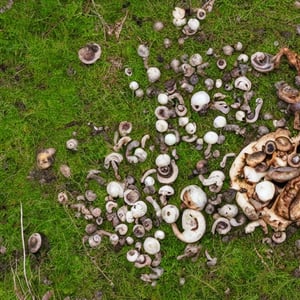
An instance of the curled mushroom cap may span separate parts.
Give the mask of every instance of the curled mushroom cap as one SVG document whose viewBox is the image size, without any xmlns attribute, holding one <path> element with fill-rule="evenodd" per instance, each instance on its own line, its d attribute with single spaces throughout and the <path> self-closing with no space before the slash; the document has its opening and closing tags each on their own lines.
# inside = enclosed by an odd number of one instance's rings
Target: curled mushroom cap
<svg viewBox="0 0 300 300">
<path fill-rule="evenodd" d="M 131 133 L 132 129 L 132 127 L 133 127 L 131 122 L 127 121 L 121 121 L 119 124 L 118 130 L 121 136 L 125 136 Z"/>
<path fill-rule="evenodd" d="M 188 185 L 181 191 L 180 198 L 183 202 L 184 205 L 189 208 L 197 210 L 202 210 L 205 206 L 207 202 L 207 198 L 206 194 L 199 186 L 195 185 Z"/>
<path fill-rule="evenodd" d="M 151 255 L 153 255 L 157 254 L 160 250 L 160 245 L 159 241 L 155 238 L 151 237 L 147 237 L 144 241 L 143 246 L 145 252 Z"/>
<path fill-rule="evenodd" d="M 162 208 L 162 218 L 166 223 L 170 224 L 176 222 L 179 217 L 179 210 L 176 206 L 172 204 L 168 204 Z"/>
<path fill-rule="evenodd" d="M 112 181 L 108 183 L 106 188 L 109 195 L 114 198 L 118 198 L 118 197 L 122 198 L 124 193 L 124 184 L 121 183 L 116 181 Z"/>
<path fill-rule="evenodd" d="M 274 68 L 274 64 L 273 59 L 272 61 L 273 56 L 267 53 L 261 52 L 257 52 L 251 55 L 251 63 L 255 70 L 265 73 L 266 72 L 272 71 Z"/>
<path fill-rule="evenodd" d="M 49 148 L 39 151 L 39 153 L 37 155 L 37 165 L 39 169 L 47 169 L 53 164 L 54 160 L 54 155 L 56 151 L 56 149 L 54 148 Z"/>
<path fill-rule="evenodd" d="M 191 209 L 185 209 L 182 215 L 182 224 L 183 232 L 181 232 L 178 228 L 176 223 L 171 224 L 173 231 L 177 238 L 186 243 L 192 243 L 196 242 L 201 239 L 201 238 L 204 234 L 206 229 L 206 224 L 205 219 L 201 212 Z"/>
<path fill-rule="evenodd" d="M 234 83 L 235 87 L 241 90 L 246 91 L 250 91 L 252 86 L 251 81 L 245 76 L 241 76 L 237 78 L 236 79 Z"/>
<path fill-rule="evenodd" d="M 42 237 L 40 233 L 34 233 L 29 237 L 28 242 L 28 250 L 32 253 L 37 253 L 40 249 L 42 245 Z"/>
<path fill-rule="evenodd" d="M 88 44 L 84 47 L 78 50 L 78 56 L 81 62 L 82 62 L 85 64 L 92 64 L 94 63 L 100 58 L 101 54 L 101 48 L 99 44 L 95 43 L 92 43 Z"/>
<path fill-rule="evenodd" d="M 224 235 L 228 233 L 231 229 L 231 225 L 229 220 L 227 218 L 221 217 L 216 220 L 215 221 L 212 226 L 212 230 L 211 230 L 214 235 L 216 232 L 222 235 Z"/>
</svg>

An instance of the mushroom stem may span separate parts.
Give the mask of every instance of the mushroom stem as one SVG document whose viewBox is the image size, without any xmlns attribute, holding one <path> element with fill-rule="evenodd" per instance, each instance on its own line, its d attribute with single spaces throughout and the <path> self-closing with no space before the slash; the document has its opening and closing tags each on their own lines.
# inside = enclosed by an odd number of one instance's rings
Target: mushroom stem
<svg viewBox="0 0 300 300">
<path fill-rule="evenodd" d="M 226 164 L 228 158 L 233 157 L 237 156 L 236 155 L 235 153 L 231 152 L 226 154 L 225 154 L 221 162 L 220 161 L 220 166 L 221 168 L 225 168 Z"/>
<path fill-rule="evenodd" d="M 118 180 L 121 180 L 121 177 L 118 172 L 119 172 L 118 168 L 118 164 L 114 161 L 111 161 L 111 165 L 113 169 L 115 178 Z"/>
<path fill-rule="evenodd" d="M 209 157 L 212 146 L 212 144 L 208 144 L 206 150 L 204 152 L 205 158 L 208 158 Z"/>
<path fill-rule="evenodd" d="M 247 113 L 246 120 L 246 122 L 249 123 L 253 123 L 257 121 L 259 114 L 261 110 L 263 104 L 263 100 L 261 98 L 257 98 L 256 101 L 256 105 L 255 112 L 253 118 L 249 118 Z"/>
<path fill-rule="evenodd" d="M 161 216 L 161 209 L 159 205 L 155 199 L 152 198 L 154 197 L 148 196 L 146 197 L 146 201 L 148 201 L 153 207 L 156 213 L 156 215 L 159 219 Z"/>
</svg>

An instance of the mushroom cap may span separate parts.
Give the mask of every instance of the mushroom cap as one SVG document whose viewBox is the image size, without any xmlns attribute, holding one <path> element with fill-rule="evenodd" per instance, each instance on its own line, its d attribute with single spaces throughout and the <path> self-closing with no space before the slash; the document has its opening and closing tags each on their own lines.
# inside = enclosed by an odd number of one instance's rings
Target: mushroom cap
<svg viewBox="0 0 300 300">
<path fill-rule="evenodd" d="M 129 262 L 135 262 L 140 254 L 136 249 L 131 249 L 126 253 L 126 257 Z"/>
<path fill-rule="evenodd" d="M 149 49 L 146 45 L 142 44 L 141 43 L 138 47 L 137 52 L 140 57 L 145 58 L 149 57 L 150 53 Z"/>
<path fill-rule="evenodd" d="M 135 204 L 140 198 L 140 194 L 138 190 L 136 189 L 126 189 L 123 196 L 124 198 L 124 202 L 129 205 L 131 206 Z"/>
<path fill-rule="evenodd" d="M 133 127 L 131 122 L 127 121 L 121 121 L 119 124 L 118 130 L 121 136 L 125 136 L 129 134 L 130 132 L 131 134 L 132 128 Z"/>
<path fill-rule="evenodd" d="M 56 149 L 54 148 L 48 148 L 40 151 L 39 152 L 37 155 L 37 165 L 39 169 L 47 169 L 52 165 L 54 161 L 54 157 L 53 157 L 56 151 Z"/>
<path fill-rule="evenodd" d="M 202 210 L 205 206 L 207 202 L 207 198 L 206 194 L 199 186 L 195 185 L 188 185 L 181 191 L 180 198 L 183 202 L 186 207 L 197 210 Z"/>
<path fill-rule="evenodd" d="M 100 57 L 102 52 L 101 49 L 100 45 L 96 43 L 92 43 L 88 44 L 84 47 L 78 50 L 78 56 L 81 62 L 82 62 L 85 64 L 92 64 L 96 62 Z"/>
<path fill-rule="evenodd" d="M 245 76 L 241 76 L 237 78 L 236 77 L 234 84 L 235 88 L 245 91 L 250 91 L 252 86 L 252 84 L 250 80 Z"/>
<path fill-rule="evenodd" d="M 163 240 L 165 237 L 165 232 L 161 230 L 156 230 L 154 234 L 154 237 L 159 240 Z"/>
<path fill-rule="evenodd" d="M 163 167 L 168 166 L 171 162 L 171 157 L 167 154 L 159 154 L 156 159 L 155 162 L 156 166 L 159 167 Z"/>
<path fill-rule="evenodd" d="M 233 204 L 225 204 L 220 208 L 218 209 L 218 213 L 222 216 L 230 219 L 236 217 L 238 213 L 238 209 L 237 205 Z"/>
<path fill-rule="evenodd" d="M 168 129 L 169 125 L 166 120 L 160 119 L 156 121 L 156 130 L 161 133 L 166 132 Z"/>
<path fill-rule="evenodd" d="M 170 224 L 176 222 L 179 217 L 179 210 L 176 206 L 172 204 L 168 204 L 162 208 L 162 218 L 166 223 Z"/>
<path fill-rule="evenodd" d="M 112 181 L 108 183 L 106 189 L 108 194 L 114 198 L 122 198 L 124 193 L 124 184 L 121 183 L 116 181 Z"/>
<path fill-rule="evenodd" d="M 133 206 L 131 208 L 132 216 L 135 218 L 139 218 L 143 216 L 147 213 L 147 205 L 144 201 L 140 200 L 136 202 L 135 202 Z"/>
<path fill-rule="evenodd" d="M 166 145 L 171 146 L 176 144 L 177 140 L 176 135 L 173 133 L 169 133 L 165 135 L 164 140 Z"/>
<path fill-rule="evenodd" d="M 135 149 L 134 154 L 138 159 L 139 162 L 144 162 L 147 158 L 147 153 L 143 148 L 139 147 Z"/>
<path fill-rule="evenodd" d="M 118 164 L 121 162 L 122 162 L 123 158 L 122 154 L 115 152 L 113 152 L 109 154 L 105 157 L 104 164 L 104 166 L 107 170 L 110 166 L 111 162 L 114 162 Z"/>
<path fill-rule="evenodd" d="M 40 233 L 34 233 L 29 237 L 28 242 L 28 248 L 31 253 L 37 253 L 40 249 L 42 245 L 42 237 Z"/>
<path fill-rule="evenodd" d="M 144 181 L 145 186 L 153 186 L 155 183 L 155 179 L 151 176 L 147 176 Z"/>
<path fill-rule="evenodd" d="M 218 139 L 218 134 L 216 132 L 212 131 L 207 131 L 209 132 L 206 132 L 203 138 L 204 141 L 208 144 L 213 144 L 217 143 Z"/>
<path fill-rule="evenodd" d="M 271 181 L 265 180 L 256 184 L 255 189 L 256 194 L 260 201 L 265 202 L 267 202 L 273 198 L 275 194 L 275 186 Z"/>
<path fill-rule="evenodd" d="M 173 11 L 172 12 L 173 17 L 176 19 L 182 19 L 184 18 L 186 13 L 185 10 L 185 9 L 179 7 L 175 7 Z"/>
<path fill-rule="evenodd" d="M 213 122 L 213 126 L 216 128 L 224 128 L 222 127 L 226 126 L 227 122 L 226 118 L 223 116 L 217 116 L 214 120 Z"/>
<path fill-rule="evenodd" d="M 193 134 L 196 132 L 197 128 L 197 126 L 195 122 L 190 122 L 186 124 L 185 129 L 187 133 L 192 135 Z"/>
<path fill-rule="evenodd" d="M 66 148 L 70 150 L 77 151 L 78 145 L 79 144 L 77 139 L 72 138 L 72 139 L 67 140 L 66 143 Z"/>
<path fill-rule="evenodd" d="M 160 183 L 165 184 L 170 184 L 174 182 L 177 178 L 179 173 L 178 165 L 177 167 L 176 163 L 174 159 L 170 161 L 172 162 L 167 166 L 159 167 L 157 169 L 157 179 Z"/>
<path fill-rule="evenodd" d="M 199 91 L 195 93 L 194 93 L 191 98 L 191 105 L 194 111 L 198 112 L 199 111 L 204 107 L 210 102 L 210 96 L 204 91 Z"/>
<path fill-rule="evenodd" d="M 156 238 L 152 237 L 148 237 L 144 240 L 143 247 L 145 252 L 151 255 L 153 255 L 157 254 L 160 250 L 160 244 L 158 240 Z"/>
<path fill-rule="evenodd" d="M 190 18 L 187 23 L 187 24 L 190 28 L 193 31 L 197 31 L 199 29 L 200 25 L 200 23 L 198 19 L 194 18 Z"/>
<path fill-rule="evenodd" d="M 149 67 L 147 70 L 147 75 L 149 82 L 153 83 L 160 79 L 161 74 L 160 70 L 156 67 Z"/>
<path fill-rule="evenodd" d="M 173 187 L 169 185 L 163 185 L 163 187 L 162 185 L 158 191 L 158 193 L 159 195 L 168 196 L 174 195 L 175 192 Z"/>
<path fill-rule="evenodd" d="M 159 93 L 161 94 L 158 94 L 157 98 L 158 102 L 162 105 L 166 105 L 168 102 L 168 95 L 164 93 Z"/>
</svg>

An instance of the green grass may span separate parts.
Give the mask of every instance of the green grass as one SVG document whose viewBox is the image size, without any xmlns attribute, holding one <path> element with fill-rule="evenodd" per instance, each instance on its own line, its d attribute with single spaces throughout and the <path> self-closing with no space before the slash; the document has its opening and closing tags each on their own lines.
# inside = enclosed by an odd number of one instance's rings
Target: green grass
<svg viewBox="0 0 300 300">
<path fill-rule="evenodd" d="M 167 225 L 161 225 L 168 235 L 162 243 L 163 260 L 161 265 L 165 271 L 154 288 L 138 279 L 145 270 L 136 269 L 124 259 L 129 246 L 116 253 L 105 239 L 99 249 L 92 250 L 81 243 L 87 221 L 82 218 L 76 218 L 73 211 L 58 204 L 57 193 L 63 189 L 73 193 L 83 193 L 89 187 L 98 194 L 97 206 L 104 207 L 105 188 L 84 180 L 89 169 L 100 169 L 106 180 L 113 180 L 113 174 L 102 167 L 105 155 L 112 151 L 114 133 L 120 121 L 128 120 L 133 122 L 132 138 L 140 139 L 145 133 L 151 134 L 151 143 L 155 143 L 154 113 L 156 98 L 136 99 L 128 87 L 130 80 L 136 80 L 145 91 L 148 85 L 142 60 L 135 54 L 139 43 L 148 43 L 151 53 L 149 62 L 162 70 L 162 79 L 154 86 L 163 90 L 163 82 L 173 76 L 172 72 L 165 69 L 165 65 L 184 54 L 201 53 L 206 61 L 211 63 L 207 71 L 208 77 L 221 78 L 223 73 L 215 67 L 215 59 L 205 56 L 206 49 L 213 47 L 220 56 L 224 45 L 242 42 L 248 55 L 260 50 L 274 54 L 284 45 L 299 53 L 300 39 L 295 28 L 300 22 L 299 11 L 288 0 L 216 1 L 214 9 L 200 25 L 208 38 L 200 42 L 193 38 L 188 39 L 182 48 L 176 43 L 181 34 L 172 24 L 172 10 L 174 6 L 186 6 L 191 2 L 194 8 L 199 1 L 144 1 L 132 0 L 127 8 L 122 8 L 128 1 L 94 1 L 63 1 L 51 0 L 45 1 L 21 0 L 15 2 L 12 9 L 0 15 L 0 129 L 0 244 L 7 248 L 6 254 L 0 256 L 0 300 L 17 299 L 13 281 L 15 278 L 18 290 L 30 299 L 24 278 L 20 221 L 20 202 L 23 206 L 24 235 L 26 239 L 34 232 L 43 232 L 49 240 L 50 250 L 38 256 L 28 255 L 26 259 L 26 272 L 37 300 L 50 289 L 54 291 L 53 299 L 92 299 L 96 291 L 102 291 L 104 299 L 288 299 L 298 299 L 300 281 L 291 274 L 299 265 L 299 252 L 293 244 L 300 236 L 298 231 L 282 245 L 271 248 L 261 243 L 263 235 L 259 229 L 252 235 L 245 235 L 242 228 L 235 231 L 230 242 L 225 243 L 220 236 L 213 236 L 209 231 L 213 219 L 207 216 L 208 230 L 200 242 L 204 248 L 195 264 L 189 260 L 177 261 L 176 257 L 183 252 L 185 245 L 176 239 Z M 278 120 L 285 115 L 278 110 L 274 82 L 284 79 L 293 85 L 295 73 L 284 58 L 279 70 L 257 77 L 249 73 L 256 96 L 264 99 L 263 112 L 271 111 Z M 186 184 L 199 184 L 198 178 L 187 179 L 195 164 L 204 155 L 187 144 L 180 143 L 178 147 L 180 175 L 174 185 L 177 193 L 170 201 L 178 205 L 179 192 Z M 34 170 L 37 151 L 49 147 L 55 147 L 57 152 L 51 172 L 56 179 L 46 184 L 27 179 L 30 171 Z M 92 40 L 102 46 L 102 57 L 95 65 L 87 66 L 80 63 L 77 56 L 78 49 Z M 241 147 L 255 138 L 254 126 L 247 126 L 248 135 L 244 138 L 228 132 L 225 144 L 219 147 L 222 155 L 231 151 L 239 152 Z M 152 166 L 159 150 L 157 145 L 148 160 L 135 168 L 123 162 L 121 172 L 122 176 L 130 174 L 139 178 L 146 169 Z M 189 109 L 188 115 L 197 123 L 199 137 L 211 128 L 213 119 L 218 113 L 210 110 L 206 116 L 200 117 Z M 119 40 L 105 33 L 105 24 L 111 25 L 123 18 L 128 13 Z M 65 147 L 65 142 L 75 134 L 79 142 L 79 152 L 71 153 Z M 213 268 L 206 267 L 204 249 L 218 258 L 218 264 Z M 72 169 L 72 179 L 65 179 L 59 172 L 59 165 L 67 163 Z M 92 136 L 88 122 L 107 127 L 106 133 Z M 154 20 L 161 20 L 166 24 L 163 32 L 154 32 L 152 28 Z M 162 47 L 164 37 L 172 38 L 173 46 L 167 50 Z M 123 74 L 126 66 L 132 67 L 134 74 L 130 79 Z M 257 125 L 265 124 L 273 131 L 272 121 L 258 120 Z M 228 70 L 232 67 L 237 54 L 228 58 Z M 210 172 L 218 167 L 219 160 L 210 163 Z M 180 277 L 187 279 L 185 285 L 179 286 Z M 229 104 L 233 102 L 232 94 L 227 92 Z M 158 56 L 164 58 L 163 62 L 156 61 Z M 287 124 L 292 128 L 292 117 Z M 196 90 L 203 89 L 199 83 Z M 232 114 L 228 121 L 234 122 Z M 280 47 L 273 45 L 276 40 Z M 176 127 L 176 119 L 171 122 Z"/>
</svg>

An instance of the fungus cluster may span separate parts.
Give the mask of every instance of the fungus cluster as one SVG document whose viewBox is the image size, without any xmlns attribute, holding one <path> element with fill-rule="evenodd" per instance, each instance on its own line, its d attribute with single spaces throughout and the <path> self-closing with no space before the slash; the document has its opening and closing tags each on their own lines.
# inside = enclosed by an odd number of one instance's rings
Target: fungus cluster
<svg viewBox="0 0 300 300">
<path fill-rule="evenodd" d="M 246 232 L 250 232 L 260 225 L 269 224 L 276 232 L 272 240 L 277 241 L 281 239 L 287 226 L 299 220 L 297 203 L 300 159 L 298 151 L 299 137 L 291 138 L 289 132 L 283 131 L 267 134 L 261 129 L 261 138 L 245 147 L 238 156 L 231 152 L 221 157 L 221 146 L 226 139 L 226 134 L 236 134 L 245 136 L 249 127 L 260 118 L 263 101 L 260 97 L 252 100 L 255 94 L 252 89 L 251 77 L 254 70 L 265 74 L 278 66 L 281 55 L 288 55 L 287 51 L 281 53 L 274 58 L 267 53 L 257 52 L 251 56 L 250 61 L 240 41 L 233 45 L 224 45 L 221 50 L 210 48 L 204 53 L 186 53 L 168 62 L 168 68 L 176 75 L 162 84 L 163 74 L 158 67 L 149 65 L 151 50 L 146 44 L 140 44 L 137 48 L 137 55 L 142 59 L 149 86 L 145 90 L 134 78 L 134 70 L 127 67 L 124 72 L 130 79 L 129 88 L 136 98 L 151 97 L 155 99 L 156 107 L 152 109 L 156 118 L 155 131 L 152 135 L 146 134 L 140 139 L 134 139 L 130 136 L 133 129 L 131 121 L 121 121 L 113 139 L 112 151 L 104 157 L 103 168 L 107 174 L 111 171 L 113 179 L 107 182 L 100 175 L 102 170 L 89 170 L 86 181 L 94 180 L 106 189 L 106 199 L 99 199 L 97 193 L 89 189 L 75 197 L 65 192 L 59 192 L 58 201 L 74 210 L 77 217 L 84 217 L 87 221 L 83 242 L 93 248 L 98 249 L 105 239 L 117 251 L 127 246 L 126 259 L 137 268 L 144 268 L 150 273 L 142 273 L 141 279 L 154 285 L 164 271 L 160 265 L 163 255 L 164 240 L 166 233 L 161 227 L 168 226 L 178 239 L 187 244 L 183 254 L 178 256 L 178 260 L 185 258 L 197 259 L 202 248 L 199 242 L 207 230 L 206 218 L 213 217 L 212 234 L 226 235 L 235 227 L 245 224 L 246 216 L 253 221 L 245 227 Z M 189 16 L 184 8 L 176 7 L 172 12 L 173 24 L 181 30 L 182 35 L 178 40 L 179 45 L 183 46 L 186 39 L 199 33 L 207 15 L 213 9 L 214 0 L 209 0 L 200 8 L 192 9 Z M 199 151 L 199 159 L 189 179 L 197 178 L 197 184 L 189 184 L 178 191 L 175 183 L 180 177 L 178 163 L 180 156 L 176 147 L 179 143 L 187 143 Z M 101 49 L 98 44 L 90 44 L 79 51 L 79 56 L 85 64 L 91 64 L 100 57 Z M 205 118 L 211 109 L 219 113 L 212 123 L 213 129 L 203 133 L 197 125 L 198 118 Z M 49 148 L 37 158 L 38 167 L 42 169 L 52 166 L 55 150 Z M 281 83 L 277 86 L 279 98 L 297 103 L 299 95 Z M 226 179 L 226 166 L 228 158 L 236 157 L 230 170 L 231 188 L 226 190 L 223 185 Z M 123 174 L 122 166 L 133 172 L 137 163 L 144 169 L 141 179 L 129 174 Z M 207 75 L 207 68 L 212 62 L 219 71 L 219 78 L 213 79 Z M 78 140 L 71 139 L 66 142 L 66 149 L 76 152 L 78 148 Z M 211 170 L 208 162 L 212 158 L 220 161 L 220 170 Z M 207 266 L 214 266 L 218 261 L 206 251 Z M 164 38 L 163 44 L 166 50 L 172 47 L 173 41 Z M 234 54 L 236 58 L 233 67 L 225 58 Z M 155 22 L 154 30 L 160 31 L 164 28 L 162 22 Z M 155 157 L 150 168 L 144 168 L 144 162 Z M 71 177 L 71 170 L 62 170 L 66 178 Z M 154 152 L 156 149 L 155 140 L 159 141 L 159 153 Z M 228 96 L 229 93 L 234 95 L 234 104 Z M 105 230 L 107 223 L 111 223 L 111 230 Z M 288 199 L 291 191 L 295 194 L 293 199 Z M 281 183 L 286 185 L 280 193 Z M 228 120 L 235 120 L 234 123 L 228 124 Z M 235 197 L 238 205 L 232 203 Z"/>
</svg>

